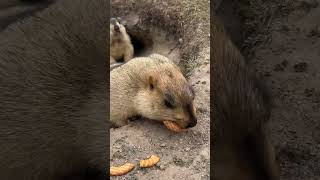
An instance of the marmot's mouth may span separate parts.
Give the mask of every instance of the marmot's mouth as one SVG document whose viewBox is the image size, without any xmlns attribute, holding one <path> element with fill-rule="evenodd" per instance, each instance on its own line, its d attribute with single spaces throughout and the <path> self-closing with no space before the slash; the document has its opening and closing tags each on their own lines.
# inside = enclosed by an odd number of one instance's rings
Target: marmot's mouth
<svg viewBox="0 0 320 180">
<path fill-rule="evenodd" d="M 114 26 L 114 30 L 116 33 L 120 33 L 120 30 L 119 26 L 115 25 Z"/>
</svg>

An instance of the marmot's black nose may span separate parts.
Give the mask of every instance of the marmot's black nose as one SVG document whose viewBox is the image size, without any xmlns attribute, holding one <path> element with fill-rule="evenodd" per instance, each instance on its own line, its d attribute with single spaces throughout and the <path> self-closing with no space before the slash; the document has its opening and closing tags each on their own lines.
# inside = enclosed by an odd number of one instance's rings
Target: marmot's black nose
<svg viewBox="0 0 320 180">
<path fill-rule="evenodd" d="M 114 25 L 114 29 L 116 32 L 120 32 L 120 29 L 118 25 Z"/>
<path fill-rule="evenodd" d="M 195 126 L 196 126 L 197 123 L 197 119 L 195 118 L 191 120 L 186 128 L 191 128 Z"/>
</svg>

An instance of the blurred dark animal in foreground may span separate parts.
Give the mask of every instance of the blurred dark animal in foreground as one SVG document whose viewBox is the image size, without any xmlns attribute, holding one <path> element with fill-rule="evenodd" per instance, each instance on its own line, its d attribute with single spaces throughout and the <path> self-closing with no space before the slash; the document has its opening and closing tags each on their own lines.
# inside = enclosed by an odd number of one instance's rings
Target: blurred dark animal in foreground
<svg viewBox="0 0 320 180">
<path fill-rule="evenodd" d="M 19 180 L 23 179 L 28 180 L 88 179 L 106 179 L 108 158 L 107 129 L 108 115 L 107 76 L 108 38 L 109 10 L 108 1 L 102 0 L 89 1 L 85 0 L 63 0 L 55 3 L 35 15 L 29 16 L 21 22 L 12 23 L 10 27 L 0 33 L 0 99 L 1 103 L 0 112 L 0 179 Z M 8 2 L 2 1 L 0 5 L 5 9 L 12 5 Z"/>
<path fill-rule="evenodd" d="M 0 0 L 0 31 L 1 31 L 6 28 L 10 24 L 32 15 L 37 12 L 46 8 L 51 4 L 55 2 L 57 0 Z"/>
<path fill-rule="evenodd" d="M 211 159 L 213 166 L 213 175 L 216 180 L 275 180 L 279 179 L 279 169 L 275 156 L 274 150 L 269 138 L 270 136 L 267 131 L 267 125 L 270 115 L 270 104 L 268 94 L 260 81 L 258 81 L 253 72 L 247 65 L 243 57 L 224 31 L 223 25 L 217 23 L 216 19 L 212 18 L 215 23 L 211 33 L 212 54 L 211 59 L 213 69 L 211 78 L 212 84 L 212 97 L 213 107 L 212 111 L 213 117 L 212 121 L 213 125 L 212 131 L 213 135 L 212 140 L 212 145 L 213 159 Z"/>
</svg>

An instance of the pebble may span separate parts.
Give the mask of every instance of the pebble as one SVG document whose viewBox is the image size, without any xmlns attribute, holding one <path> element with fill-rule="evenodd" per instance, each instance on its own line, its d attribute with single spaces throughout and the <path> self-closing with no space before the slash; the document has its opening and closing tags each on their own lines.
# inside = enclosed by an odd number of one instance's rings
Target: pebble
<svg viewBox="0 0 320 180">
<path fill-rule="evenodd" d="M 165 147 L 166 145 L 167 144 L 163 143 L 159 146 L 161 147 Z"/>
<path fill-rule="evenodd" d="M 160 168 L 162 170 L 166 169 L 165 168 L 165 166 L 164 165 L 160 165 L 159 169 Z"/>
</svg>

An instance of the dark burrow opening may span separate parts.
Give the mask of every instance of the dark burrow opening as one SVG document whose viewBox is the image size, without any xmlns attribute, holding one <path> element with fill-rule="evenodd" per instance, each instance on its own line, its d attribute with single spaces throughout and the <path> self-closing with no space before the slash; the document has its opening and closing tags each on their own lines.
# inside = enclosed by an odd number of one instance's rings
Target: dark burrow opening
<svg viewBox="0 0 320 180">
<path fill-rule="evenodd" d="M 128 33 L 131 39 L 131 42 L 134 48 L 134 57 L 144 56 L 151 52 L 153 45 L 153 40 L 151 36 L 151 35 L 146 32 L 140 31 L 142 32 L 138 32 L 134 30 L 131 30 L 127 29 Z"/>
</svg>

